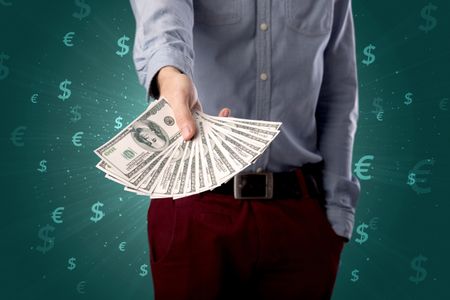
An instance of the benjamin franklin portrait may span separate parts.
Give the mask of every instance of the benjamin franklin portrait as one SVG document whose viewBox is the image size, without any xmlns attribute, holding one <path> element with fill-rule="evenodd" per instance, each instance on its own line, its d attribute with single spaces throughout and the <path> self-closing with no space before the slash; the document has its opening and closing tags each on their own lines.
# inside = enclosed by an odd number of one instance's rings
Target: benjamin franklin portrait
<svg viewBox="0 0 450 300">
<path fill-rule="evenodd" d="M 136 122 L 131 126 L 133 127 L 132 136 L 135 142 L 145 150 L 154 152 L 164 150 L 169 144 L 169 138 L 167 133 L 157 124 L 149 120 L 141 120 Z"/>
</svg>

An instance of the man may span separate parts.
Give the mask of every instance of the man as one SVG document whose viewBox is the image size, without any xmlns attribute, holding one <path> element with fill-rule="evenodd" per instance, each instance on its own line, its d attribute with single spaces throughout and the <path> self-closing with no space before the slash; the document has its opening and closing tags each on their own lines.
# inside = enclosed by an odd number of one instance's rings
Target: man
<svg viewBox="0 0 450 300">
<path fill-rule="evenodd" d="M 177 124 L 186 140 L 193 138 L 197 131 L 191 110 L 201 109 L 206 113 L 243 118 L 282 121 L 281 132 L 260 158 L 230 182 L 213 190 L 173 201 L 169 198 L 151 200 L 148 215 L 148 228 L 152 275 L 156 299 L 331 299 L 343 245 L 351 238 L 357 201 L 360 191 L 359 181 L 351 173 L 352 150 L 358 115 L 357 81 L 351 0 L 131 0 L 136 20 L 134 59 L 140 81 L 148 91 L 151 98 L 165 97 L 173 109 Z M 273 188 L 273 197 L 267 192 Z"/>
</svg>

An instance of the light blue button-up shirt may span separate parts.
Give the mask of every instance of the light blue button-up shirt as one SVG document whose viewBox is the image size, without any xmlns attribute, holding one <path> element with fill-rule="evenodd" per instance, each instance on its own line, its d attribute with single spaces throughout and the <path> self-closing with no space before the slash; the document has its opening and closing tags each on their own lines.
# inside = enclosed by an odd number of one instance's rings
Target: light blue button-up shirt
<svg viewBox="0 0 450 300">
<path fill-rule="evenodd" d="M 360 191 L 360 181 L 353 175 L 351 166 L 353 145 L 359 115 L 354 30 L 350 0 L 138 0 L 130 0 L 136 20 L 136 32 L 133 56 L 139 80 L 149 92 L 150 98 L 159 98 L 148 89 L 157 71 L 164 66 L 170 65 L 179 69 L 193 80 L 205 114 L 216 115 L 222 107 L 230 107 L 233 117 L 278 121 L 282 121 L 281 132 L 262 156 L 245 171 L 254 171 L 259 168 L 274 172 L 287 171 L 304 164 L 324 161 L 323 183 L 326 194 L 326 204 L 327 216 L 335 232 L 350 239 L 353 231 L 355 210 Z"/>
</svg>

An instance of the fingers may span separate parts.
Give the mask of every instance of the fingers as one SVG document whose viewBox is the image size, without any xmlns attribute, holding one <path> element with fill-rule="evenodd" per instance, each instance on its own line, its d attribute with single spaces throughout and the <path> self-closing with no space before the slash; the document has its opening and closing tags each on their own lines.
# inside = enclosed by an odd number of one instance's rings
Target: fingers
<svg viewBox="0 0 450 300">
<path fill-rule="evenodd" d="M 197 110 L 203 112 L 202 106 L 200 102 L 197 100 L 194 104 L 193 106 L 192 104 L 191 110 Z"/>
<path fill-rule="evenodd" d="M 178 126 L 182 134 L 184 140 L 189 140 L 195 135 L 196 129 L 195 121 L 189 108 L 188 101 L 173 101 L 176 102 L 171 105 L 174 112 L 175 119 Z"/>
<path fill-rule="evenodd" d="M 223 108 L 219 113 L 219 115 L 217 116 L 222 117 L 229 117 L 231 113 L 231 110 L 228 108 Z"/>
</svg>

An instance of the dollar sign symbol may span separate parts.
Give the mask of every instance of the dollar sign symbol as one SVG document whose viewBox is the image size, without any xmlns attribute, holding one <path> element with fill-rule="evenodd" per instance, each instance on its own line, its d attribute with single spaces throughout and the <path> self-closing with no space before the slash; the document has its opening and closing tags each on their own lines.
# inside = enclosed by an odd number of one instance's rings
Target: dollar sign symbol
<svg viewBox="0 0 450 300">
<path fill-rule="evenodd" d="M 127 41 L 129 41 L 129 37 L 128 37 L 124 35 L 124 36 L 118 39 L 117 43 L 119 47 L 121 47 L 120 51 L 116 51 L 116 54 L 122 57 L 128 53 L 129 51 L 129 46 L 124 43 Z"/>
<path fill-rule="evenodd" d="M 69 98 L 71 94 L 71 90 L 66 87 L 72 83 L 72 82 L 66 79 L 60 83 L 59 87 L 62 92 L 63 90 L 63 94 L 62 95 L 58 95 L 58 98 L 64 101 L 68 99 Z"/>
<path fill-rule="evenodd" d="M 359 274 L 358 276 L 359 270 L 357 269 L 355 269 L 351 272 L 352 276 L 351 281 L 354 282 L 356 282 L 359 278 Z"/>
<path fill-rule="evenodd" d="M 80 7 L 80 13 L 76 12 L 72 14 L 73 16 L 74 17 L 80 20 L 81 20 L 89 15 L 91 11 L 91 7 L 87 4 L 86 4 L 84 0 L 75 0 L 75 5 L 79 7 Z"/>
<path fill-rule="evenodd" d="M 44 245 L 42 246 L 37 246 L 36 249 L 44 254 L 54 247 L 54 237 L 49 237 L 49 233 L 54 231 L 54 227 L 48 224 L 47 225 L 40 229 L 38 235 L 40 239 L 44 241 Z"/>
<path fill-rule="evenodd" d="M 140 266 L 140 269 L 141 271 L 139 275 L 143 277 L 147 275 L 148 274 L 148 270 L 147 269 L 148 265 L 146 264 L 144 264 Z"/>
<path fill-rule="evenodd" d="M 368 225 L 364 223 L 363 223 L 357 227 L 357 233 L 360 234 L 360 237 L 354 240 L 357 242 L 361 245 L 363 243 L 367 241 L 368 237 L 368 235 L 364 230 L 368 228 Z"/>
<path fill-rule="evenodd" d="M 75 265 L 76 258 L 72 257 L 68 260 L 68 262 L 69 264 L 67 268 L 72 271 L 73 270 L 76 268 L 76 263 Z"/>
<path fill-rule="evenodd" d="M 45 160 L 41 160 L 40 163 L 40 168 L 38 169 L 37 170 L 42 173 L 45 172 L 46 172 L 47 168 L 46 163 L 48 162 Z"/>
<path fill-rule="evenodd" d="M 78 105 L 77 105 L 73 107 L 70 107 L 71 111 L 69 112 L 73 114 L 73 117 L 71 118 L 71 122 L 76 122 L 80 120 L 81 119 L 81 115 L 79 111 L 78 110 L 82 108 Z"/>
<path fill-rule="evenodd" d="M 412 103 L 412 98 L 413 94 L 409 92 L 405 94 L 405 97 L 406 101 L 404 101 L 404 104 L 408 105 Z"/>
<path fill-rule="evenodd" d="M 431 3 L 430 3 L 421 9 L 421 17 L 426 21 L 426 25 L 421 25 L 420 24 L 419 29 L 427 33 L 437 26 L 437 21 L 435 17 L 431 16 L 431 12 L 437 9 L 437 7 Z"/>
<path fill-rule="evenodd" d="M 378 115 L 379 113 L 384 111 L 382 106 L 381 105 L 382 101 L 383 103 L 383 99 L 378 97 L 374 99 L 372 105 L 376 107 L 376 110 L 372 111 L 374 114 Z"/>
<path fill-rule="evenodd" d="M 2 52 L 0 55 L 0 80 L 2 80 L 6 78 L 9 74 L 9 68 L 7 66 L 3 65 L 4 60 L 10 59 L 9 58 L 9 56 Z"/>
<path fill-rule="evenodd" d="M 427 257 L 424 256 L 420 254 L 411 261 L 411 268 L 416 271 L 416 272 L 415 276 L 411 276 L 410 275 L 409 280 L 417 284 L 425 279 L 427 272 L 423 267 L 422 265 L 426 260 L 427 262 Z"/>
<path fill-rule="evenodd" d="M 416 174 L 414 173 L 409 173 L 408 178 L 407 184 L 411 186 L 415 184 L 416 180 L 415 182 L 415 178 Z"/>
<path fill-rule="evenodd" d="M 95 214 L 95 216 L 91 217 L 90 220 L 96 223 L 97 222 L 102 219 L 105 215 L 105 213 L 99 209 L 101 208 L 99 207 L 103 207 L 103 203 L 99 202 L 98 202 L 93 205 L 92 205 L 91 209 Z"/>
<path fill-rule="evenodd" d="M 365 47 L 363 51 L 367 58 L 366 58 L 361 62 L 363 63 L 367 66 L 373 63 L 375 60 L 376 59 L 374 53 L 373 55 L 372 50 L 375 50 L 376 48 L 374 45 L 370 44 L 369 46 Z"/>
<path fill-rule="evenodd" d="M 123 120 L 123 118 L 119 116 L 119 118 L 118 116 L 115 120 L 116 124 L 114 127 L 116 129 L 120 129 L 122 126 L 123 125 L 121 121 Z"/>
</svg>

